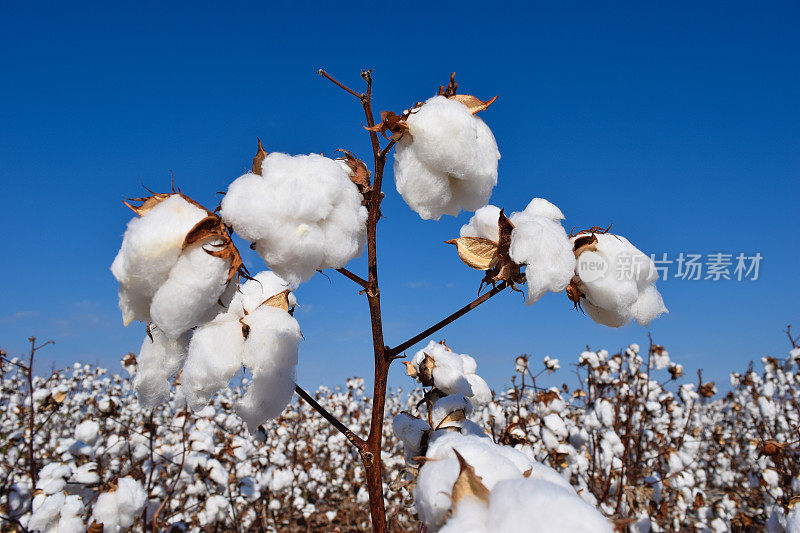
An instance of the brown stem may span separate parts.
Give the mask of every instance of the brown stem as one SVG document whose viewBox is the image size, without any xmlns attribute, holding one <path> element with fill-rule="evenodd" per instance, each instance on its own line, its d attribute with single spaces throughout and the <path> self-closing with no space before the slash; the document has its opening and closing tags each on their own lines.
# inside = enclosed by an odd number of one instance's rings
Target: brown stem
<svg viewBox="0 0 800 533">
<path fill-rule="evenodd" d="M 451 323 L 505 289 L 509 285 L 505 282 L 502 282 L 488 292 L 477 298 L 442 320 L 418 334 L 410 339 L 395 347 L 390 349 L 386 353 L 387 357 L 393 358 L 405 350 L 423 340 L 427 337 Z"/>
<path fill-rule="evenodd" d="M 38 473 L 35 462 L 34 438 L 35 416 L 35 408 L 33 396 L 33 366 L 36 349 L 35 345 L 36 337 L 30 337 L 29 339 L 31 346 L 29 360 L 29 364 L 25 372 L 25 376 L 27 380 L 30 406 L 28 446 L 28 453 L 29 473 L 32 483 L 31 490 L 33 491 L 36 487 L 38 479 Z"/>
<path fill-rule="evenodd" d="M 358 93 L 337 80 L 331 76 L 325 71 L 323 69 L 319 69 L 318 74 L 326 78 L 347 92 L 360 99 L 363 99 L 363 94 Z"/>
<path fill-rule="evenodd" d="M 370 283 L 362 278 L 351 272 L 345 268 L 339 268 L 335 270 L 359 285 L 366 289 L 370 286 Z"/>
<path fill-rule="evenodd" d="M 360 450 L 363 450 L 364 446 L 364 441 L 348 428 L 337 418 L 323 407 L 310 395 L 303 389 L 297 385 L 295 385 L 295 392 L 334 427 L 347 438 L 349 442 L 355 446 Z"/>
</svg>

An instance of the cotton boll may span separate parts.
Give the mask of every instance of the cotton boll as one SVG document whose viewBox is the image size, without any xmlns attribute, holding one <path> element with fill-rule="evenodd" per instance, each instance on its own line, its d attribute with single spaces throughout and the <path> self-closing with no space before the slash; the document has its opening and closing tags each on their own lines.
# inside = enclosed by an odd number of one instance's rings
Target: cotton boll
<svg viewBox="0 0 800 533">
<path fill-rule="evenodd" d="M 408 130 L 398 142 L 395 149 L 394 175 L 398 191 L 409 206 L 423 218 L 437 220 L 444 214 L 457 215 L 461 209 L 474 210 L 486 204 L 497 181 L 497 162 L 500 156 L 494 137 L 488 127 L 481 119 L 471 114 L 464 104 L 436 95 L 411 113 L 407 119 Z"/>
<path fill-rule="evenodd" d="M 37 483 L 35 487 L 47 495 L 54 494 L 61 491 L 65 487 L 67 479 L 71 476 L 72 472 L 71 468 L 67 465 L 55 462 L 46 465 L 40 470 Z"/>
<path fill-rule="evenodd" d="M 251 434 L 255 432 L 259 426 L 268 420 L 279 416 L 291 400 L 295 385 L 295 368 L 293 366 L 284 370 L 255 375 L 242 399 L 238 402 L 236 410 L 238 415 L 245 421 Z"/>
<path fill-rule="evenodd" d="M 309 279 L 318 269 L 343 267 L 352 259 L 360 255 L 365 245 L 367 212 L 357 188 L 350 179 L 349 174 L 338 162 L 316 154 L 296 156 L 272 152 L 263 160 L 261 175 L 247 174 L 232 182 L 221 206 L 221 215 L 224 221 L 243 237 L 255 243 L 256 250 L 274 272 L 293 286 Z"/>
<path fill-rule="evenodd" d="M 298 344 L 301 338 L 300 326 L 295 319 L 284 310 L 267 306 L 263 306 L 256 309 L 241 320 L 250 327 L 248 336 L 244 343 L 243 358 L 243 364 L 254 373 L 292 372 L 297 363 Z"/>
<path fill-rule="evenodd" d="M 146 503 L 147 495 L 139 482 L 129 477 L 124 477 L 117 481 L 117 490 L 100 494 L 94 504 L 92 518 L 98 523 L 102 523 L 104 533 L 116 533 L 132 525 L 135 519 Z"/>
<path fill-rule="evenodd" d="M 393 418 L 393 432 L 406 446 L 416 452 L 418 452 L 420 447 L 422 438 L 425 433 L 431 429 L 427 422 L 421 419 L 413 417 L 404 412 L 397 415 Z"/>
<path fill-rule="evenodd" d="M 154 295 L 150 310 L 152 320 L 169 338 L 176 338 L 200 322 L 201 318 L 214 307 L 227 286 L 230 261 L 208 254 L 218 249 L 212 241 L 193 245 L 184 250 L 171 270 L 168 278 Z"/>
<path fill-rule="evenodd" d="M 86 420 L 75 426 L 75 439 L 91 445 L 96 441 L 99 435 L 100 426 L 96 421 L 90 420 Z"/>
<path fill-rule="evenodd" d="M 790 510 L 787 516 L 786 533 L 800 533 L 800 505 L 795 504 Z"/>
<path fill-rule="evenodd" d="M 213 321 L 196 329 L 189 344 L 188 355 L 182 374 L 181 387 L 189 406 L 195 411 L 202 409 L 213 394 L 221 388 L 226 386 L 241 367 L 244 347 L 244 338 L 242 327 L 238 320 L 223 315 Z"/>
<path fill-rule="evenodd" d="M 158 288 L 167 280 L 170 270 L 178 259 L 186 234 L 201 220 L 207 216 L 207 211 L 189 202 L 177 193 L 159 203 L 142 216 L 131 220 L 124 235 L 121 248 L 110 269 L 120 285 L 119 292 L 120 307 L 123 313 L 123 322 L 126 326 L 134 320 L 150 322 L 150 304 Z"/>
<path fill-rule="evenodd" d="M 29 531 L 52 533 L 81 533 L 86 529 L 80 516 L 83 512 L 84 506 L 80 497 L 76 495 L 67 495 L 61 492 L 51 495 L 39 495 L 33 499 L 33 512 L 26 527 Z"/>
<path fill-rule="evenodd" d="M 434 428 L 439 429 L 444 419 L 453 413 L 459 410 L 463 411 L 464 416 L 469 415 L 472 411 L 472 406 L 463 394 L 453 394 L 439 399 L 434 403 L 431 409 L 431 420 Z"/>
<path fill-rule="evenodd" d="M 233 297 L 229 306 L 229 313 L 238 318 L 245 316 L 245 314 L 254 311 L 269 298 L 290 288 L 289 284 L 272 272 L 268 271 L 262 271 L 240 286 L 238 291 Z M 290 309 L 296 305 L 296 299 L 293 293 L 289 293 L 288 297 Z"/>
<path fill-rule="evenodd" d="M 527 305 L 532 305 L 548 291 L 559 292 L 565 289 L 574 275 L 575 267 L 575 259 L 569 239 L 560 222 L 544 216 L 523 214 L 512 218 L 512 223 L 516 224 L 511 234 L 510 257 L 515 263 L 526 266 Z M 554 210 L 558 209 L 548 203 Z"/>
<path fill-rule="evenodd" d="M 667 312 L 660 295 L 654 285 L 658 277 L 653 261 L 636 248 L 625 237 L 609 234 L 594 234 L 597 240 L 595 244 L 596 250 L 584 250 L 578 258 L 576 272 L 580 282 L 578 286 L 583 295 L 581 302 L 587 314 L 596 322 L 612 327 L 619 327 L 626 324 L 635 318 L 641 325 L 645 325 L 661 314 Z M 577 239 L 586 237 L 586 233 L 573 238 L 573 243 Z"/>
<path fill-rule="evenodd" d="M 152 328 L 150 332 L 152 339 L 147 335 L 143 341 L 137 361 L 137 370 L 133 382 L 133 386 L 137 394 L 140 405 L 146 409 L 151 409 L 169 399 L 170 380 L 181 367 L 186 359 L 189 342 L 189 333 L 185 334 L 176 339 L 167 338 L 159 328 Z"/>
<path fill-rule="evenodd" d="M 522 473 L 514 463 L 496 452 L 497 446 L 488 439 L 463 435 L 451 432 L 432 441 L 426 455 L 428 459 L 420 469 L 414 493 L 415 506 L 421 520 L 430 528 L 434 530 L 441 526 L 447 511 L 451 508 L 450 493 L 459 472 L 459 464 L 453 451 L 457 450 L 474 469 L 476 474 L 482 478 L 482 483 L 490 490 L 501 479 L 522 478 Z"/>
</svg>

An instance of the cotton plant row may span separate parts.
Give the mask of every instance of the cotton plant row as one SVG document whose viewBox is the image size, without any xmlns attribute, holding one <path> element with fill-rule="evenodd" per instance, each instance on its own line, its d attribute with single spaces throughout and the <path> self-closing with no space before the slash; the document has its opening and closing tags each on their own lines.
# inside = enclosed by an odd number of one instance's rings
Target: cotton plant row
<svg viewBox="0 0 800 533">
<path fill-rule="evenodd" d="M 168 401 L 184 401 L 195 412 L 202 412 L 242 369 L 253 377 L 235 408 L 253 435 L 284 411 L 296 389 L 295 376 L 302 332 L 293 312 L 296 291 L 319 271 L 334 269 L 356 283 L 368 301 L 376 371 L 371 420 L 366 437 L 346 428 L 320 406 L 314 407 L 344 435 L 363 461 L 374 532 L 387 531 L 382 475 L 383 407 L 388 370 L 393 361 L 422 338 L 391 348 L 384 343 L 378 278 L 377 225 L 381 218 L 383 172 L 392 149 L 395 188 L 407 205 L 423 219 L 435 221 L 467 211 L 475 213 L 452 241 L 465 264 L 485 273 L 480 283 L 495 287 L 475 307 L 504 288 L 525 285 L 528 305 L 536 303 L 546 292 L 564 293 L 575 307 L 600 324 L 617 328 L 634 320 L 645 326 L 667 310 L 655 285 L 657 275 L 653 261 L 623 237 L 596 227 L 568 235 L 562 226 L 563 212 L 546 199 L 534 198 L 522 211 L 506 216 L 504 210 L 489 203 L 498 181 L 499 148 L 491 129 L 479 115 L 495 102 L 460 93 L 454 75 L 435 95 L 399 113 L 384 110 L 377 124 L 372 113 L 372 73 L 362 71 L 367 90 L 359 94 L 321 70 L 320 74 L 359 100 L 364 111 L 374 163 L 372 170 L 349 150 L 340 149 L 336 158 L 314 153 L 295 155 L 265 150 L 260 141 L 250 171 L 229 183 L 219 205 L 210 210 L 177 189 L 125 202 L 134 211 L 111 269 L 119 284 L 119 303 L 125 326 L 136 320 L 146 324 L 134 386 L 144 409 L 151 409 Z M 489 388 L 474 372 L 475 360 L 449 358 L 440 350 L 428 355 L 441 363 L 431 370 L 441 383 L 426 384 L 447 395 L 462 394 L 467 402 L 487 403 Z M 252 276 L 234 242 L 234 234 L 249 244 L 269 269 Z M 346 268 L 366 250 L 368 273 L 362 277 Z M 428 381 L 426 361 L 416 361 L 418 376 Z M 627 261 L 636 267 L 623 276 L 618 273 Z M 591 267 L 604 264 L 603 276 Z"/>
<path fill-rule="evenodd" d="M 479 377 L 475 358 L 453 352 L 442 343 L 431 343 L 409 359 L 407 368 L 422 388 L 407 395 L 395 390 L 387 396 L 386 455 L 387 508 L 397 530 L 416 531 L 418 518 L 432 530 L 451 531 L 469 524 L 477 531 L 494 531 L 520 520 L 534 520 L 543 527 L 554 510 L 570 509 L 570 515 L 605 519 L 632 532 L 694 529 L 701 531 L 758 530 L 796 533 L 800 487 L 797 393 L 800 382 L 800 349 L 794 348 L 786 359 L 764 358 L 760 369 L 731 374 L 731 390 L 723 396 L 711 382 L 689 380 L 663 347 L 653 345 L 643 354 L 636 344 L 615 355 L 603 350 L 582 352 L 575 360 L 581 380 L 578 388 L 542 387 L 543 381 L 556 382 L 564 359 L 517 357 L 513 387 L 493 394 Z M 210 406 L 193 415 L 179 396 L 148 413 L 139 407 L 131 379 L 85 364 L 34 381 L 36 486 L 32 491 L 27 460 L 29 397 L 25 378 L 10 361 L 3 363 L 0 421 L 0 510 L 4 530 L 83 531 L 94 523 L 97 531 L 115 531 L 157 521 L 161 529 L 199 531 L 209 527 L 257 531 L 368 530 L 369 520 L 363 506 L 368 496 L 362 485 L 364 470 L 343 437 L 303 402 L 294 402 L 277 418 L 251 434 L 234 409 L 246 394 L 247 383 L 238 383 L 210 399 Z M 315 397 L 354 431 L 364 431 L 369 424 L 363 380 L 353 379 L 340 389 L 320 389 Z M 127 355 L 122 364 L 135 376 L 136 359 Z"/>
</svg>

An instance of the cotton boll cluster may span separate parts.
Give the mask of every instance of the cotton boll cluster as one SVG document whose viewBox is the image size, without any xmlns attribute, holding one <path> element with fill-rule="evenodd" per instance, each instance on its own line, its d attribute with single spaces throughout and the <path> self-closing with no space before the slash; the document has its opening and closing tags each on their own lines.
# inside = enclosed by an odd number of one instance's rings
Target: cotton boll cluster
<svg viewBox="0 0 800 533">
<path fill-rule="evenodd" d="M 575 266 L 575 259 L 568 236 L 562 226 L 563 214 L 555 205 L 541 198 L 534 198 L 522 212 L 515 212 L 508 218 L 513 225 L 508 253 L 511 260 L 518 265 L 526 265 L 525 276 L 528 296 L 527 304 L 532 305 L 548 291 L 561 292 L 567 287 L 574 274 Z M 461 237 L 471 237 L 487 239 L 497 243 L 500 239 L 499 223 L 500 209 L 492 205 L 487 205 L 476 212 L 467 225 L 462 227 L 460 233 Z"/>
<path fill-rule="evenodd" d="M 147 495 L 141 483 L 129 477 L 123 477 L 118 480 L 116 490 L 100 494 L 94 504 L 92 517 L 95 522 L 103 525 L 103 533 L 116 533 L 124 530 L 132 525 L 136 517 L 143 508 L 147 500 Z"/>
<path fill-rule="evenodd" d="M 243 365 L 252 372 L 253 378 L 245 395 L 238 404 L 238 411 L 252 432 L 266 420 L 277 416 L 289 402 L 293 393 L 298 346 L 301 336 L 299 325 L 289 312 L 296 300 L 286 288 L 287 283 L 271 272 L 265 271 L 248 280 L 231 302 L 228 311 L 219 315 L 212 321 L 197 328 L 188 346 L 188 354 L 182 376 L 181 388 L 190 407 L 196 411 L 204 408 L 213 394 L 227 385 Z"/>
<path fill-rule="evenodd" d="M 485 381 L 475 373 L 477 369 L 477 364 L 471 356 L 464 354 L 457 354 L 444 344 L 431 341 L 426 347 L 416 353 L 414 357 L 406 365 L 408 374 L 425 386 L 432 386 L 446 395 L 462 393 L 475 405 L 483 405 L 491 399 L 491 391 Z"/>
<path fill-rule="evenodd" d="M 479 118 L 471 113 L 469 108 L 457 100 L 435 95 L 419 107 L 411 111 L 406 120 L 407 130 L 396 144 L 395 151 L 394 174 L 397 189 L 407 204 L 424 219 L 438 220 L 444 214 L 456 216 L 462 209 L 473 211 L 487 203 L 497 182 L 499 153 L 493 134 L 486 124 Z"/>
<path fill-rule="evenodd" d="M 575 291 L 571 297 L 580 298 L 580 304 L 589 316 L 598 323 L 612 327 L 621 327 L 634 319 L 641 325 L 646 326 L 654 319 L 667 311 L 660 294 L 654 284 L 659 277 L 652 259 L 644 254 L 623 237 L 607 233 L 580 233 L 571 239 L 577 259 L 576 276 L 573 287 Z"/>
<path fill-rule="evenodd" d="M 33 512 L 27 524 L 27 528 L 32 532 L 55 533 L 81 533 L 86 529 L 81 516 L 84 511 L 84 505 L 80 497 L 76 495 L 68 495 L 63 492 L 59 492 L 52 494 L 40 494 L 34 497 L 32 505 Z"/>
<path fill-rule="evenodd" d="M 228 235 L 219 226 L 219 218 L 179 193 L 165 195 L 154 195 L 138 207 L 131 207 L 139 216 L 129 222 L 120 250 L 110 269 L 119 283 L 119 303 L 126 326 L 134 320 L 153 323 L 169 338 L 176 338 L 197 324 L 209 319 L 223 308 L 217 304 L 225 294 L 233 272 L 239 267 L 240 261 Z M 232 295 L 232 290 L 228 288 L 227 295 Z"/>
<path fill-rule="evenodd" d="M 310 279 L 318 269 L 340 268 L 361 254 L 365 243 L 367 210 L 362 205 L 362 197 L 344 164 L 316 154 L 292 156 L 280 153 L 271 153 L 264 159 L 259 173 L 248 173 L 235 180 L 230 186 L 221 204 L 221 216 L 239 235 L 255 244 L 255 249 L 273 271 L 293 286 Z"/>
</svg>

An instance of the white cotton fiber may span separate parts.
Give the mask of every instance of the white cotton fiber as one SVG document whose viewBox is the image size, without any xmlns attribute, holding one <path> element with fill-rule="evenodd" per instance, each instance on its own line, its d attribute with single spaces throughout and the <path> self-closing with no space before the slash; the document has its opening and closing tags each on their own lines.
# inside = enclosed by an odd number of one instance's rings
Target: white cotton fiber
<svg viewBox="0 0 800 533">
<path fill-rule="evenodd" d="M 397 189 L 407 204 L 423 218 L 437 220 L 444 214 L 457 215 L 461 209 L 474 210 L 486 204 L 497 181 L 497 163 L 500 157 L 494 137 L 486 124 L 479 118 L 471 114 L 466 106 L 457 101 L 439 95 L 428 100 L 407 117 L 408 130 L 398 142 L 395 149 L 394 175 Z"/>
<path fill-rule="evenodd" d="M 582 252 L 577 261 L 576 272 L 580 280 L 579 287 L 584 295 L 581 302 L 587 314 L 598 323 L 613 327 L 620 327 L 635 318 L 640 325 L 646 326 L 655 318 L 667 311 L 655 286 L 658 275 L 652 259 L 644 254 L 623 237 L 610 234 L 595 234 L 597 239 L 596 250 L 587 250 Z M 605 273 L 598 276 L 598 270 L 586 267 L 595 264 L 605 265 Z M 584 234 L 573 237 L 573 241 L 586 235 Z"/>
<path fill-rule="evenodd" d="M 87 444 L 93 444 L 99 436 L 100 426 L 95 420 L 85 420 L 76 426 L 74 435 L 75 439 Z"/>
<path fill-rule="evenodd" d="M 431 429 L 428 423 L 422 419 L 416 418 L 404 412 L 393 417 L 393 432 L 404 444 L 407 450 L 413 451 L 415 455 L 418 454 L 423 435 Z"/>
<path fill-rule="evenodd" d="M 117 490 L 100 494 L 94 504 L 92 518 L 98 523 L 103 523 L 103 533 L 116 533 L 124 530 L 133 524 L 137 515 L 141 512 L 147 500 L 147 495 L 140 482 L 128 477 L 117 479 Z"/>
<path fill-rule="evenodd" d="M 527 296 L 527 304 L 532 305 L 548 291 L 561 292 L 566 288 L 574 274 L 575 268 L 575 259 L 572 249 L 572 245 L 561 223 L 563 215 L 559 208 L 543 198 L 534 198 L 522 212 L 515 212 L 508 218 L 514 226 L 509 251 L 510 258 L 518 265 L 525 265 Z M 474 237 L 483 238 L 498 242 L 499 238 L 498 221 L 501 209 L 491 204 L 479 209 L 460 231 L 460 237 Z"/>
<path fill-rule="evenodd" d="M 476 374 L 477 366 L 475 359 L 468 355 L 455 353 L 443 344 L 430 341 L 426 347 L 416 353 L 410 362 L 415 369 L 419 372 L 426 356 L 433 360 L 433 368 L 432 372 L 433 384 L 436 388 L 448 395 L 463 394 L 473 405 L 482 405 L 491 400 L 491 391 L 485 381 Z"/>
<path fill-rule="evenodd" d="M 230 261 L 214 256 L 206 252 L 219 250 L 210 242 L 195 244 L 185 249 L 171 270 L 168 278 L 155 294 L 151 306 L 151 319 L 169 338 L 176 338 L 197 324 L 210 308 L 215 307 L 227 284 Z"/>
<path fill-rule="evenodd" d="M 208 214 L 205 210 L 189 202 L 179 195 L 175 194 L 160 202 L 143 216 L 132 219 L 129 223 L 123 239 L 122 245 L 111 267 L 111 271 L 119 283 L 119 304 L 123 314 L 123 322 L 126 326 L 134 320 L 150 321 L 150 304 L 158 288 L 167 280 L 170 271 L 181 253 L 181 248 L 187 232 Z"/>
<path fill-rule="evenodd" d="M 189 333 L 185 334 L 176 339 L 169 339 L 158 327 L 152 327 L 150 331 L 152 339 L 146 335 L 143 341 L 137 360 L 137 368 L 133 383 L 140 405 L 146 409 L 151 409 L 169 399 L 170 381 L 183 365 L 186 359 L 189 340 Z"/>
<path fill-rule="evenodd" d="M 221 204 L 221 216 L 239 235 L 255 244 L 257 252 L 274 272 L 294 286 L 311 278 L 317 269 L 342 268 L 352 259 L 360 255 L 365 244 L 367 210 L 362 205 L 362 197 L 346 170 L 337 161 L 315 154 L 294 156 L 272 152 L 262 163 L 262 175 L 246 174 L 231 184 Z"/>
<path fill-rule="evenodd" d="M 195 411 L 204 408 L 211 396 L 221 388 L 226 386 L 241 367 L 244 344 L 242 326 L 237 319 L 223 315 L 195 330 L 189 345 L 187 357 L 181 378 L 181 388 L 191 409 Z"/>
<path fill-rule="evenodd" d="M 430 443 L 426 456 L 429 460 L 424 463 L 419 472 L 414 492 L 415 506 L 421 520 L 432 530 L 438 529 L 443 523 L 447 512 L 451 507 L 450 493 L 460 470 L 459 464 L 453 450 L 457 450 L 480 478 L 485 487 L 491 490 L 497 482 L 506 479 L 522 478 L 523 472 L 516 464 L 497 451 L 501 447 L 493 443 L 488 439 L 475 436 L 466 436 L 453 432 L 441 436 Z"/>
<path fill-rule="evenodd" d="M 63 492 L 50 495 L 41 494 L 34 497 L 32 504 L 32 514 L 27 525 L 28 531 L 51 533 L 82 533 L 85 529 L 81 516 L 84 510 L 84 505 L 80 497 L 76 495 L 67 495 Z"/>
<path fill-rule="evenodd" d="M 287 373 L 293 370 L 297 363 L 298 343 L 302 337 L 299 326 L 296 320 L 284 310 L 267 306 L 263 306 L 256 309 L 241 320 L 250 327 L 249 334 L 244 344 L 243 356 L 242 360 L 244 365 L 254 373 Z"/>
<path fill-rule="evenodd" d="M 246 393 L 238 403 L 236 409 L 238 414 L 246 423 L 250 433 L 254 433 L 260 424 L 278 416 L 288 404 L 294 391 L 295 383 L 295 366 L 260 374 L 256 374 L 251 382 L 247 387 Z"/>
<path fill-rule="evenodd" d="M 268 271 L 262 271 L 240 286 L 230 303 L 228 312 L 233 316 L 234 315 L 239 318 L 245 316 L 245 312 L 249 313 L 253 311 L 261 305 L 267 299 L 290 288 L 287 282 L 282 279 L 272 272 Z M 296 299 L 293 293 L 289 293 L 288 298 L 290 308 L 296 306 Z"/>
</svg>

